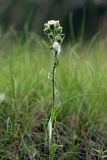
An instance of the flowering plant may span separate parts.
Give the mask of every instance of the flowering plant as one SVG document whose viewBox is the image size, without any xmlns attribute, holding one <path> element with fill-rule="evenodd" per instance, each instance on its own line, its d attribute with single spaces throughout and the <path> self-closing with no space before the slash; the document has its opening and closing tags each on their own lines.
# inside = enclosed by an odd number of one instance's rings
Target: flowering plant
<svg viewBox="0 0 107 160">
<path fill-rule="evenodd" d="M 60 22 L 59 21 L 51 20 L 44 24 L 44 32 L 46 36 L 47 34 L 49 41 L 50 39 L 51 45 L 50 47 L 53 53 L 54 57 L 53 65 L 50 78 L 51 78 L 52 86 L 52 108 L 48 121 L 48 135 L 47 133 L 48 137 L 47 137 L 49 140 L 49 146 L 50 148 L 54 145 L 55 141 L 54 143 L 54 138 L 53 133 L 55 133 L 55 124 L 57 115 L 60 110 L 60 107 L 55 103 L 56 101 L 56 87 L 55 74 L 56 68 L 59 63 L 59 55 L 61 51 L 61 45 L 63 41 L 65 35 L 63 34 L 62 33 L 62 29 L 64 29 L 60 26 Z M 51 152 L 50 155 L 53 155 L 53 151 L 49 151 Z M 53 158 L 50 159 L 53 160 Z"/>
</svg>

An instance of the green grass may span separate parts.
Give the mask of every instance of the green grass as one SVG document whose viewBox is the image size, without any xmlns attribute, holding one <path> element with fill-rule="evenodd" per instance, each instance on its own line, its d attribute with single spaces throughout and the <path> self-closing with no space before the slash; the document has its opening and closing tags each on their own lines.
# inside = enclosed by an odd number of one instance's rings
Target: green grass
<svg viewBox="0 0 107 160">
<path fill-rule="evenodd" d="M 4 93 L 6 96 L 6 100 L 0 104 L 0 160 L 16 160 L 31 159 L 42 160 L 48 159 L 49 155 L 47 146 L 45 146 L 46 123 L 51 108 L 52 92 L 51 84 L 47 74 L 50 72 L 52 65 L 52 58 L 50 50 L 37 41 L 34 45 L 28 42 L 22 45 L 18 42 L 10 47 L 5 49 L 4 47 L 1 51 L 0 64 L 0 93 Z M 83 45 L 82 43 L 78 43 L 73 46 L 69 45 L 63 48 L 60 58 L 60 64 L 57 69 L 57 74 L 56 74 L 60 97 L 62 104 L 61 103 L 62 108 L 57 118 L 56 133 L 56 138 L 59 144 L 64 146 L 56 152 L 56 159 L 61 160 L 79 160 L 82 156 L 82 160 L 88 160 L 90 156 L 92 157 L 93 148 L 100 151 L 107 149 L 107 138 L 106 134 L 107 116 L 107 61 L 106 48 L 101 42 L 97 42 L 94 46 L 89 44 Z M 97 159 L 104 159 L 97 153 Z"/>
</svg>

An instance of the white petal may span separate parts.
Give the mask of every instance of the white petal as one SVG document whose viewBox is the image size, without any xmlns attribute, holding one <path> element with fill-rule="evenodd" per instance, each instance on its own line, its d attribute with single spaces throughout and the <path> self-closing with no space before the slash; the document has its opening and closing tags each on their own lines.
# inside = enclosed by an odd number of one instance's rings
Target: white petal
<svg viewBox="0 0 107 160">
<path fill-rule="evenodd" d="M 56 21 L 55 20 L 51 20 L 47 22 L 49 23 L 47 24 L 52 25 L 56 23 Z"/>
</svg>

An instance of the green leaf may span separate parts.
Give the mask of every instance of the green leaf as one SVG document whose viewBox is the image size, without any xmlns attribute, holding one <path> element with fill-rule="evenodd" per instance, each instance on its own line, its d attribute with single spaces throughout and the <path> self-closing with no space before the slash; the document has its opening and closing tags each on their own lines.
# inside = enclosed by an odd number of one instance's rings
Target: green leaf
<svg viewBox="0 0 107 160">
<path fill-rule="evenodd" d="M 52 144 L 49 148 L 50 155 L 51 159 L 52 160 L 54 159 L 56 150 L 63 147 L 63 145 Z"/>
<path fill-rule="evenodd" d="M 59 106 L 55 107 L 54 107 L 51 112 L 52 121 L 54 121 L 61 110 L 61 107 Z"/>
</svg>

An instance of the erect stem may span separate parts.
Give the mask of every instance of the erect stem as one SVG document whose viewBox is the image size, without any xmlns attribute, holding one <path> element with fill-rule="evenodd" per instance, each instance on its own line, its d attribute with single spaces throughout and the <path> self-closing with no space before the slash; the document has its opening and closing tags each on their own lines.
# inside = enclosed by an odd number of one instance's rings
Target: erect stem
<svg viewBox="0 0 107 160">
<path fill-rule="evenodd" d="M 56 107 L 55 106 L 55 71 L 57 63 L 56 62 L 56 56 L 55 54 L 54 61 L 52 72 L 52 108 Z"/>
<path fill-rule="evenodd" d="M 52 96 L 52 108 L 56 107 L 55 106 L 55 68 L 57 67 L 53 66 L 52 77 L 52 93 L 53 91 Z"/>
<path fill-rule="evenodd" d="M 55 54 L 53 63 L 52 72 L 52 112 L 55 107 L 55 97 L 56 99 L 55 94 L 55 70 L 58 63 L 57 54 Z M 49 135 L 51 137 L 49 141 L 49 145 L 50 147 L 53 142 L 53 135 L 55 127 L 55 123 L 52 117 L 51 118 L 52 114 L 51 112 L 51 115 L 50 115 L 48 123 L 50 132 Z"/>
</svg>

